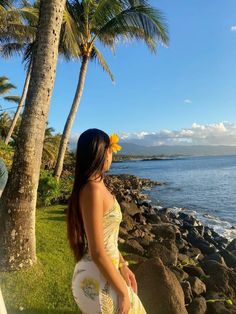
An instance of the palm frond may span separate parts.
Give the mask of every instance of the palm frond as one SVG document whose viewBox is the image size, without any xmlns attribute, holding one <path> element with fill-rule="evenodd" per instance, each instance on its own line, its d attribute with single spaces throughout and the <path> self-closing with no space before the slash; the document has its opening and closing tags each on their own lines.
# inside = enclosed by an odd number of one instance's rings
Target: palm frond
<svg viewBox="0 0 236 314">
<path fill-rule="evenodd" d="M 70 4 L 67 4 L 63 15 L 63 19 L 60 36 L 59 52 L 67 59 L 69 59 L 72 57 L 78 58 L 81 54 L 80 48 L 76 39 L 80 37 L 80 31 L 78 28 L 77 24 L 73 18 L 71 14 L 70 9 L 71 8 Z"/>
<path fill-rule="evenodd" d="M 96 59 L 102 67 L 104 71 L 108 73 L 112 81 L 114 82 L 114 77 L 107 63 L 106 62 L 106 61 L 102 54 L 99 50 L 99 49 L 94 46 L 92 51 L 91 54 L 91 59 Z"/>
<path fill-rule="evenodd" d="M 91 22 L 91 29 L 93 30 L 94 26 L 96 28 L 104 26 L 107 22 L 113 18 L 113 17 L 122 12 L 123 8 L 122 3 L 122 1 L 116 0 L 100 0 L 92 17 Z"/>
<path fill-rule="evenodd" d="M 37 7 L 29 6 L 25 6 L 18 9 L 19 14 L 20 14 L 26 23 L 32 27 L 37 27 L 38 23 L 39 15 L 39 8 Z"/>
<path fill-rule="evenodd" d="M 5 83 L 4 85 L 0 85 L 0 95 L 4 94 L 8 92 L 12 89 L 15 89 L 16 87 L 16 86 L 10 83 Z"/>
<path fill-rule="evenodd" d="M 100 29 L 97 30 L 97 36 L 102 38 L 103 42 L 104 35 L 108 37 L 108 33 L 112 37 L 119 37 L 124 36 L 125 40 L 130 36 L 131 39 L 135 37 L 142 39 L 153 49 L 153 42 L 157 43 L 158 40 L 162 42 L 163 44 L 167 44 L 169 40 L 168 35 L 167 28 L 165 24 L 164 18 L 161 12 L 151 7 L 147 6 L 139 5 L 140 6 L 130 7 L 119 14 L 113 18 Z M 152 41 L 150 40 L 152 37 Z"/>
<path fill-rule="evenodd" d="M 11 7 L 11 2 L 8 0 L 0 0 L 0 8 L 6 9 L 10 7 Z"/>
<path fill-rule="evenodd" d="M 35 47 L 35 42 L 33 42 L 31 43 L 26 45 L 24 52 L 22 61 L 25 65 L 25 70 L 28 71 L 29 71 L 30 65 L 32 61 L 33 57 L 33 55 Z"/>
<path fill-rule="evenodd" d="M 17 103 L 18 104 L 19 103 L 21 98 L 19 96 L 13 95 L 11 96 L 6 96 L 5 95 L 4 100 L 11 102 Z"/>
<path fill-rule="evenodd" d="M 25 49 L 25 45 L 17 42 L 10 42 L 8 43 L 7 43 L 0 45 L 0 53 L 1 57 L 6 58 L 10 58 L 14 56 L 14 55 L 18 55 L 21 56 Z"/>
</svg>

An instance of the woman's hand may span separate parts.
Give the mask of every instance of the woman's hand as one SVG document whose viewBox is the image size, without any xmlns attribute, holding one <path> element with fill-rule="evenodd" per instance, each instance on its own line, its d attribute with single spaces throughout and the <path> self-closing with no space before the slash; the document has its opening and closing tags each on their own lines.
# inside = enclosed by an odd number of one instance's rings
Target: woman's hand
<svg viewBox="0 0 236 314">
<path fill-rule="evenodd" d="M 125 265 L 126 266 L 121 267 L 120 270 L 121 275 L 122 275 L 126 282 L 128 286 L 131 286 L 133 290 L 136 294 L 138 293 L 137 288 L 137 284 L 136 280 L 135 275 L 129 268 L 129 267 Z"/>
<path fill-rule="evenodd" d="M 119 299 L 119 314 L 128 314 L 131 308 L 131 303 L 129 297 L 128 291 L 127 290 L 127 294 L 122 296 L 120 294 Z"/>
</svg>

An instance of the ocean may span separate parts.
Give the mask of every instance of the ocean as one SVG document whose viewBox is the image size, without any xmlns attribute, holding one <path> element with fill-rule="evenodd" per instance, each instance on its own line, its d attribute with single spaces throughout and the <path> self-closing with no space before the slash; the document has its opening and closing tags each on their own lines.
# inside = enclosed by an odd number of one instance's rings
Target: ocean
<svg viewBox="0 0 236 314">
<path fill-rule="evenodd" d="M 152 202 L 152 205 L 171 208 L 175 211 L 183 210 L 192 214 L 204 224 L 214 228 L 216 232 L 230 239 L 236 238 L 236 156 L 231 155 L 229 156 L 218 156 L 184 157 L 168 160 L 130 161 L 126 161 L 117 163 L 113 162 L 108 174 L 130 174 L 138 176 L 142 178 L 148 178 L 157 181 L 167 183 L 162 186 L 157 186 L 149 190 L 143 192 L 148 195 Z"/>
</svg>

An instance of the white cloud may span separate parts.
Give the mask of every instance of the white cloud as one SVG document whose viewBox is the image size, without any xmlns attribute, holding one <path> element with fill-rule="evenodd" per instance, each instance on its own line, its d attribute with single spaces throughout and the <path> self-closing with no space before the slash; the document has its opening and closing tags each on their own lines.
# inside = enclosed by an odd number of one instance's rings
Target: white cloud
<svg viewBox="0 0 236 314">
<path fill-rule="evenodd" d="M 193 102 L 189 99 L 185 99 L 184 102 L 189 104 Z"/>
<path fill-rule="evenodd" d="M 174 130 L 162 129 L 155 132 L 137 132 L 133 133 L 125 132 L 120 133 L 120 137 L 122 141 L 127 142 L 134 143 L 142 145 L 150 146 L 163 145 L 227 145 L 232 146 L 236 145 L 236 124 L 232 123 L 228 121 L 223 121 L 218 123 L 212 124 L 202 125 L 195 122 L 192 124 L 191 128 L 183 128 L 179 130 Z"/>
<path fill-rule="evenodd" d="M 236 25 L 232 26 L 231 27 L 231 31 L 236 32 Z"/>
<path fill-rule="evenodd" d="M 236 146 L 236 124 L 228 121 L 223 121 L 218 123 L 212 124 L 208 124 L 204 125 L 194 122 L 190 128 L 183 128 L 179 130 L 162 129 L 157 131 L 149 132 L 144 131 L 136 132 L 128 132 L 122 131 L 117 133 L 120 137 L 120 141 L 131 143 L 148 146 L 167 145 L 221 145 Z M 71 135 L 69 143 L 70 148 L 75 149 L 78 141 L 79 133 L 76 133 Z"/>
</svg>

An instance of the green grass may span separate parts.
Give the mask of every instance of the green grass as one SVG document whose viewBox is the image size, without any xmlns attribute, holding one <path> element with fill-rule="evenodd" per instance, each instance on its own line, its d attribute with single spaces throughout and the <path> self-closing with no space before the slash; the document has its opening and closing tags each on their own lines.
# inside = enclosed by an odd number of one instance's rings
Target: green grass
<svg viewBox="0 0 236 314">
<path fill-rule="evenodd" d="M 66 227 L 64 210 L 65 206 L 60 205 L 44 208 L 38 208 L 36 212 L 36 230 L 37 252 L 37 263 L 31 267 L 20 270 L 7 273 L 4 272 L 0 273 L 2 294 L 9 314 L 22 313 L 39 314 L 68 313 L 80 313 L 78 307 L 74 301 L 71 290 L 71 280 L 75 263 L 66 238 Z"/>
</svg>

